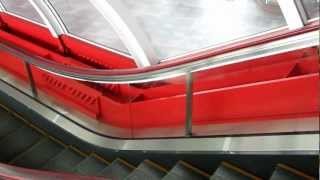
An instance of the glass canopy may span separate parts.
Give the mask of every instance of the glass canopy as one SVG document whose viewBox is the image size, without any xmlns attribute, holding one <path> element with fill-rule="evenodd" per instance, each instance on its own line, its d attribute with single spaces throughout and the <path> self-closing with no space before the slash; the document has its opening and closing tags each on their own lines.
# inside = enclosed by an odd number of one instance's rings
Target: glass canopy
<svg viewBox="0 0 320 180">
<path fill-rule="evenodd" d="M 128 51 L 116 33 L 110 25 L 92 5 L 88 0 L 48 0 L 55 9 L 65 25 L 69 33 L 81 38 L 100 44 L 104 46 L 118 50 L 122 52 L 129 53 Z"/>
<path fill-rule="evenodd" d="M 279 0 L 221 0 L 217 1 L 205 0 L 121 0 L 116 1 L 124 7 L 120 10 L 116 8 L 114 10 L 118 15 L 125 14 L 123 19 L 130 18 L 136 22 L 130 23 L 137 25 L 143 33 L 147 41 L 144 46 L 151 47 L 155 50 L 156 57 L 159 61 L 182 55 L 242 39 L 248 38 L 258 34 L 272 31 L 282 28 L 287 27 L 287 21 L 278 3 Z M 117 22 L 107 19 L 99 9 L 93 0 L 43 0 L 43 2 L 47 2 L 59 17 L 69 34 L 74 36 L 124 53 L 133 55 L 127 43 L 121 38 L 123 33 L 116 29 Z M 1 0 L 7 11 L 18 15 L 39 23 L 44 23 L 30 3 L 30 1 L 39 1 L 37 0 Z M 319 0 L 301 0 L 309 19 L 315 18 L 319 16 Z M 105 0 L 105 4 L 112 4 L 109 0 Z M 132 27 L 127 23 L 129 31 Z M 139 39 L 133 32 L 133 35 Z"/>
<path fill-rule="evenodd" d="M 302 0 L 303 5 L 306 10 L 306 12 L 309 20 L 310 19 L 311 19 L 319 17 L 320 5 L 320 0 Z"/>
<path fill-rule="evenodd" d="M 40 16 L 36 11 L 34 7 L 26 0 L 0 0 L 5 8 L 6 10 L 7 11 L 19 16 L 23 17 L 30 20 L 34 21 L 43 25 L 44 25 L 44 23 Z"/>
<path fill-rule="evenodd" d="M 183 54 L 236 39 L 256 34 L 284 26 L 286 25 L 285 20 L 277 4 L 265 4 L 265 0 L 256 1 L 250 0 L 221 0 L 217 1 L 207 0 L 155 0 L 121 0 L 127 6 L 130 11 L 137 19 L 139 24 L 148 35 L 152 44 L 156 50 L 159 57 L 163 59 Z"/>
</svg>

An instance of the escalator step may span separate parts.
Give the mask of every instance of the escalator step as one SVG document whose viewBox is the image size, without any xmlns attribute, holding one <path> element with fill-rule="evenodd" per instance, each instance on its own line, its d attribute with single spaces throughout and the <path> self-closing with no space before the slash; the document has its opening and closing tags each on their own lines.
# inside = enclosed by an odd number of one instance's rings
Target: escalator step
<svg viewBox="0 0 320 180">
<path fill-rule="evenodd" d="M 261 178 L 259 178 L 239 168 L 228 163 L 223 162 L 211 177 L 210 179 L 213 180 L 226 180 L 224 179 L 233 180 L 261 180 Z"/>
<path fill-rule="evenodd" d="M 285 165 L 281 164 L 279 164 L 276 169 L 273 173 L 270 179 L 271 180 L 316 180 L 316 178 L 309 176 L 297 170 Z"/>
<path fill-rule="evenodd" d="M 26 126 L 24 126 L 20 128 L 4 137 L 0 142 L 0 147 L 7 147 L 5 148 L 0 148 L 0 161 L 3 162 L 8 162 L 18 155 L 32 146 L 41 139 L 41 135 L 30 128 Z"/>
<path fill-rule="evenodd" d="M 135 168 L 124 161 L 119 159 L 116 159 L 107 167 L 99 173 L 99 176 L 104 177 L 108 179 L 117 180 L 121 180 L 128 176 L 133 170 Z"/>
<path fill-rule="evenodd" d="M 65 149 L 50 160 L 44 165 L 41 169 L 53 171 L 62 172 L 72 172 L 75 166 L 76 166 L 86 157 L 81 156 L 81 155 L 74 151 L 69 148 L 67 148 Z"/>
<path fill-rule="evenodd" d="M 1 108 L 0 109 L 0 124 L 3 122 L 14 119 L 16 118 L 10 114 L 10 113 L 5 110 Z"/>
<path fill-rule="evenodd" d="M 44 164 L 55 156 L 65 148 L 59 144 L 54 142 L 47 138 L 43 138 L 40 142 L 36 144 L 26 151 L 18 156 L 13 160 L 9 163 L 11 164 L 22 167 L 37 169 L 43 166 Z"/>
<path fill-rule="evenodd" d="M 124 179 L 129 180 L 139 180 L 143 179 L 154 180 L 160 180 L 167 174 L 167 170 L 166 170 L 160 166 L 148 160 L 146 160 L 140 164 L 127 178 Z"/>
<path fill-rule="evenodd" d="M 210 175 L 190 165 L 189 164 L 182 161 L 178 162 L 173 168 L 163 179 L 166 180 L 175 180 L 179 179 L 188 180 L 205 180 L 209 179 Z"/>
<path fill-rule="evenodd" d="M 2 118 L 4 117 L 0 116 L 0 139 L 4 138 L 5 136 L 14 131 L 23 126 L 23 123 L 20 121 L 14 118 L 9 116 L 9 117 Z"/>
<path fill-rule="evenodd" d="M 74 168 L 73 172 L 82 175 L 88 175 L 95 176 L 105 168 L 109 165 L 104 163 L 92 156 L 89 156 L 80 163 Z"/>
</svg>

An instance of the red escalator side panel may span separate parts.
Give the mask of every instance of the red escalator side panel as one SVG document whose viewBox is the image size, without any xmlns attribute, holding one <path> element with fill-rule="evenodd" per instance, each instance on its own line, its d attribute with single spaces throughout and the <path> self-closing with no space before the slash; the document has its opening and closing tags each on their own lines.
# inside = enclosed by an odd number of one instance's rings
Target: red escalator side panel
<svg viewBox="0 0 320 180">
<path fill-rule="evenodd" d="M 135 68 L 136 66 L 134 60 L 131 59 L 126 57 L 101 48 L 87 43 L 72 37 L 66 35 L 62 35 L 61 38 L 71 54 L 79 58 L 82 58 L 89 62 L 97 64 L 107 69 L 122 69 Z"/>
<path fill-rule="evenodd" d="M 19 78 L 25 81 L 29 80 L 28 79 L 25 67 L 24 62 L 20 59 L 6 52 L 2 51 L 0 51 L 0 67 L 9 72 L 15 75 Z"/>
<path fill-rule="evenodd" d="M 198 93 L 194 97 L 194 123 L 226 123 L 238 121 L 245 121 L 251 119 L 262 117 L 288 115 L 314 113 L 318 111 L 319 103 L 318 97 L 319 97 L 319 74 L 310 74 L 291 78 L 251 84 L 228 88 L 221 89 Z"/>
<path fill-rule="evenodd" d="M 134 129 L 146 128 L 159 127 L 166 127 L 168 128 L 181 125 L 183 126 L 185 122 L 185 96 L 181 95 L 182 96 L 177 96 L 152 100 L 138 102 L 132 103 L 131 108 L 131 117 L 134 124 Z"/>
<path fill-rule="evenodd" d="M 42 46 L 52 50 L 58 50 L 62 52 L 63 52 L 63 47 L 62 49 L 61 44 L 58 38 L 53 37 L 49 30 L 46 27 L 27 21 L 6 13 L 0 13 L 2 21 L 5 23 L 9 31 L 15 34 L 20 35 L 25 38 L 40 44 Z"/>
<path fill-rule="evenodd" d="M 194 95 L 194 104 L 193 119 L 194 125 L 199 124 L 232 123 L 257 119 L 263 117 L 305 114 L 318 112 L 319 102 L 318 98 L 319 94 L 319 74 L 312 74 L 289 78 L 249 84 L 199 92 Z M 185 96 L 174 96 L 176 97 L 163 98 L 141 102 L 133 103 L 131 112 L 135 128 L 167 127 L 181 125 L 185 124 Z"/>
<path fill-rule="evenodd" d="M 56 98 L 55 102 L 56 101 L 68 106 L 86 114 L 94 118 L 98 118 L 100 113 L 100 101 L 101 93 L 97 92 L 97 91 L 74 80 L 68 79 L 51 74 L 43 71 L 37 68 L 32 68 L 32 72 L 33 72 L 36 85 L 40 89 L 50 95 Z"/>
<path fill-rule="evenodd" d="M 226 66 L 202 72 L 195 74 L 194 117 L 194 124 L 205 124 L 226 123 L 251 120 L 255 118 L 313 113 L 319 111 L 319 77 L 318 73 L 319 69 L 318 56 L 314 47 L 269 57 L 265 57 L 255 60 Z M 184 94 L 185 89 L 184 85 L 171 85 L 182 79 L 165 81 L 166 85 L 153 88 L 141 89 L 124 86 L 114 87 L 129 97 L 138 96 L 143 92 L 145 100 L 131 103 L 131 101 L 119 103 L 104 95 L 100 92 L 80 82 L 56 76 L 35 68 L 32 68 L 37 86 L 58 100 L 69 106 L 112 125 L 123 127 L 145 128 L 184 125 L 185 121 L 185 96 L 180 94 Z M 133 60 L 92 45 L 68 36 L 62 36 L 61 38 L 75 58 L 62 56 L 54 51 L 59 48 L 59 40 L 52 37 L 49 31 L 45 28 L 9 15 L 2 13 L 1 16 L 4 22 L 8 25 L 9 33 L 0 30 L 0 37 L 2 41 L 9 42 L 36 55 L 67 65 L 81 67 L 91 67 L 76 60 L 77 57 L 106 68 L 119 69 L 136 67 Z M 17 58 L 4 52 L 0 52 L 0 65 L 22 79 L 26 77 L 23 62 Z M 24 37 L 25 39 L 18 38 L 18 36 Z M 12 31 L 15 35 L 10 34 Z"/>
<path fill-rule="evenodd" d="M 317 63 L 318 55 L 307 55 L 306 57 L 306 52 L 314 51 L 314 47 L 309 49 L 304 49 L 305 53 L 301 53 L 297 52 L 287 53 L 288 57 L 282 56 L 277 55 L 278 57 L 270 57 L 270 62 L 265 58 L 252 61 L 234 64 L 206 71 L 194 73 L 194 91 L 197 92 L 206 90 L 215 89 L 234 86 L 245 84 L 265 81 L 285 78 L 292 75 L 292 71 L 297 68 L 302 69 L 297 73 L 298 75 L 314 73 L 318 72 Z M 185 89 L 184 80 L 180 77 L 180 84 L 175 79 L 176 82 L 163 86 L 145 89 L 143 92 L 144 97 L 146 100 L 164 97 L 173 96 L 185 93 Z M 278 59 L 280 57 L 283 59 Z"/>
<path fill-rule="evenodd" d="M 90 116 L 96 118 L 99 116 L 100 109 L 99 104 L 99 98 L 101 95 L 101 93 L 97 91 L 74 80 L 64 78 L 53 75 L 47 72 L 42 71 L 36 68 L 32 68 L 33 70 L 33 74 L 37 87 L 51 95 L 57 99 L 61 102 L 69 106 L 76 108 Z M 51 60 L 65 65 L 88 68 L 89 66 L 83 64 L 73 59 L 68 57 L 64 57 L 56 53 L 43 48 L 23 39 L 17 37 L 6 32 L 0 30 L 0 38 L 5 41 L 22 48 L 23 49 L 38 56 L 47 58 Z M 26 76 L 24 67 L 23 60 L 3 52 L 0 54 L 1 58 L 0 65 L 6 69 L 10 71 L 22 79 L 26 79 Z"/>
<path fill-rule="evenodd" d="M 130 113 L 130 103 L 121 103 L 114 101 L 111 99 L 105 96 L 101 96 L 101 121 L 109 125 L 122 128 L 132 128 L 132 123 Z"/>
</svg>

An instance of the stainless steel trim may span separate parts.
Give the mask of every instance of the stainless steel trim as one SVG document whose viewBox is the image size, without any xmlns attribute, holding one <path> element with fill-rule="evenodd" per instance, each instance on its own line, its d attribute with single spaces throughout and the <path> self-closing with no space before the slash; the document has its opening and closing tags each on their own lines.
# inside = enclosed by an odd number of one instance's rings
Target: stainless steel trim
<svg viewBox="0 0 320 180">
<path fill-rule="evenodd" d="M 67 33 L 67 29 L 63 23 L 59 16 L 51 5 L 49 1 L 45 0 L 29 0 L 29 1 L 36 10 L 43 20 L 49 29 L 49 30 L 54 37 L 57 38 L 62 34 L 66 34 Z"/>
<path fill-rule="evenodd" d="M 27 73 L 30 86 L 30 88 L 32 92 L 33 97 L 36 98 L 38 97 L 38 94 L 34 79 L 31 69 L 30 65 L 29 63 L 25 61 L 24 64 L 25 62 L 25 68 Z"/>
<path fill-rule="evenodd" d="M 133 16 L 131 15 L 129 10 L 123 5 L 121 1 L 113 0 L 90 0 L 91 4 L 97 9 L 104 18 L 113 28 L 129 51 L 132 56 L 133 56 L 137 66 L 142 67 L 147 67 L 153 65 L 158 64 L 160 61 L 157 56 L 154 49 L 151 44 L 149 39 L 145 33 L 140 27 Z"/>
<path fill-rule="evenodd" d="M 128 70 L 107 70 L 85 69 L 69 67 L 38 57 L 34 57 L 34 55 L 9 47 L 3 41 L 0 45 L 0 50 L 8 51 L 18 57 L 44 70 L 60 76 L 77 80 L 95 82 L 100 83 L 121 84 L 143 83 L 167 79 L 180 76 L 190 72 L 196 72 L 208 69 L 224 66 L 230 64 L 253 60 L 258 58 L 296 50 L 298 49 L 310 47 L 319 46 L 319 30 L 310 32 L 292 37 L 263 44 L 239 50 L 221 55 L 200 60 L 185 64 L 153 71 L 133 74 L 128 74 Z M 125 75 L 110 75 L 110 72 L 120 72 Z"/>
<path fill-rule="evenodd" d="M 49 121 L 57 126 L 62 128 L 68 132 L 82 140 L 97 146 L 115 150 L 138 151 L 171 152 L 180 153 L 184 152 L 189 153 L 214 153 L 212 152 L 227 154 L 305 154 L 318 155 L 319 149 L 319 134 L 307 134 L 285 135 L 254 136 L 244 137 L 229 137 L 207 138 L 194 138 L 172 139 L 160 139 L 138 140 L 131 140 L 113 139 L 106 137 L 100 136 L 81 127 L 60 115 L 56 112 L 41 104 L 30 97 L 1 81 L 0 82 L 0 91 L 6 94 L 45 118 Z"/>
</svg>

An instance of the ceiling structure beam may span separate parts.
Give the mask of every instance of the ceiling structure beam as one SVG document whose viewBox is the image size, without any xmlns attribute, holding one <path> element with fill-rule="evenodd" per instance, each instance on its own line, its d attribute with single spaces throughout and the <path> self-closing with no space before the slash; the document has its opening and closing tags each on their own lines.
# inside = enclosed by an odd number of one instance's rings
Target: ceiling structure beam
<svg viewBox="0 0 320 180">
<path fill-rule="evenodd" d="M 63 34 L 67 34 L 68 32 L 66 27 L 55 10 L 52 6 L 48 0 L 28 0 L 36 10 L 43 20 L 51 33 L 55 38 L 59 38 L 59 36 Z"/>
<path fill-rule="evenodd" d="M 306 14 L 300 0 L 278 0 L 278 2 L 284 16 L 288 26 L 290 30 L 292 30 L 304 27 L 305 23 L 307 20 Z"/>
<path fill-rule="evenodd" d="M 117 0 L 90 0 L 91 4 L 100 12 L 106 21 L 110 24 L 129 51 L 133 57 L 138 67 L 146 67 L 157 64 L 160 62 L 153 47 L 149 39 L 146 34 L 138 24 L 135 18 L 130 12 L 128 8 L 123 5 L 121 1 Z"/>
</svg>

